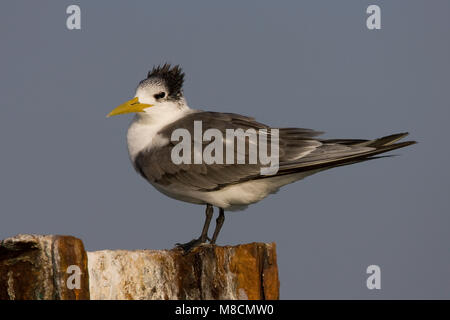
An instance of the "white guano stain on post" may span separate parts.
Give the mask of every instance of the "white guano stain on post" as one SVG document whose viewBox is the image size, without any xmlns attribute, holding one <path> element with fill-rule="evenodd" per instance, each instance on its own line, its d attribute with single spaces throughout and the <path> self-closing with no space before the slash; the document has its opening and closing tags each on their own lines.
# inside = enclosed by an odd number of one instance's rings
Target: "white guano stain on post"
<svg viewBox="0 0 450 320">
<path fill-rule="evenodd" d="M 7 284 L 7 289 L 8 295 L 11 300 L 15 300 L 14 283 L 13 272 L 11 271 L 9 271 L 7 275 L 8 279 Z"/>
</svg>

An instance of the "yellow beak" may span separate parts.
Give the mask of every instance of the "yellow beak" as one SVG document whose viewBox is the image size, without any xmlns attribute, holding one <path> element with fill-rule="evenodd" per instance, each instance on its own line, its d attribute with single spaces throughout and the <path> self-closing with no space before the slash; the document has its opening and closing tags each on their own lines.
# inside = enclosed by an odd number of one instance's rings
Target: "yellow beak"
<svg viewBox="0 0 450 320">
<path fill-rule="evenodd" d="M 107 118 L 111 117 L 112 116 L 123 114 L 135 112 L 142 112 L 147 108 L 151 107 L 154 105 L 140 103 L 137 97 L 134 98 L 120 105 L 111 111 L 107 116 Z"/>
</svg>

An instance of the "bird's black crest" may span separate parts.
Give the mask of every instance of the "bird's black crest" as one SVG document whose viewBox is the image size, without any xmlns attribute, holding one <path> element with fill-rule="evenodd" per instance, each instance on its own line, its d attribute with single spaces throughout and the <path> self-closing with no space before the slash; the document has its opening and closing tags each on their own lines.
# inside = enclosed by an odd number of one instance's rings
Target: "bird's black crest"
<svg viewBox="0 0 450 320">
<path fill-rule="evenodd" d="M 166 63 L 165 65 L 155 67 L 150 71 L 148 72 L 147 79 L 152 78 L 158 78 L 162 80 L 166 86 L 168 90 L 168 97 L 175 98 L 179 97 L 183 93 L 181 92 L 184 81 L 184 74 L 180 66 L 176 65 L 172 67 L 171 65 Z"/>
</svg>

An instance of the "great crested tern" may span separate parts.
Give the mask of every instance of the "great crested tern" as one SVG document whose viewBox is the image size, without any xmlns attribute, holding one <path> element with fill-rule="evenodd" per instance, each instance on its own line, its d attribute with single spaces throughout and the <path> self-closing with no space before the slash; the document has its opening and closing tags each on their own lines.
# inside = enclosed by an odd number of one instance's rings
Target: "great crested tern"
<svg viewBox="0 0 450 320">
<path fill-rule="evenodd" d="M 196 204 L 206 205 L 206 218 L 200 237 L 186 243 L 177 245 L 187 252 L 194 247 L 206 242 L 215 243 L 224 221 L 224 210 L 239 210 L 259 201 L 276 192 L 283 186 L 324 170 L 377 158 L 376 155 L 413 144 L 415 141 L 397 142 L 408 134 L 400 133 L 372 140 L 352 139 L 320 139 L 315 137 L 323 132 L 299 128 L 281 128 L 277 129 L 278 153 L 278 167 L 276 173 L 271 175 L 261 175 L 263 165 L 259 162 L 255 163 L 232 163 L 224 162 L 204 163 L 175 163 L 172 154 L 176 144 L 172 136 L 176 129 L 186 129 L 191 135 L 191 145 L 195 145 L 194 132 L 195 123 L 202 123 L 202 130 L 213 129 L 225 136 L 228 129 L 254 129 L 260 138 L 262 134 L 271 136 L 272 128 L 249 117 L 232 113 L 210 112 L 190 109 L 183 95 L 184 74 L 179 66 L 164 65 L 153 68 L 144 80 L 139 83 L 134 98 L 111 111 L 108 116 L 130 113 L 136 113 L 128 129 L 127 138 L 129 156 L 136 171 L 160 192 L 175 199 Z M 213 214 L 213 206 L 220 208 L 212 238 L 208 238 L 208 230 Z M 221 149 L 226 149 L 226 144 L 231 142 L 224 138 L 220 145 Z M 246 141 L 245 155 L 247 160 L 250 142 Z M 239 150 L 235 150 L 231 158 L 235 159 L 239 157 Z M 203 147 L 207 142 L 201 141 Z"/>
</svg>

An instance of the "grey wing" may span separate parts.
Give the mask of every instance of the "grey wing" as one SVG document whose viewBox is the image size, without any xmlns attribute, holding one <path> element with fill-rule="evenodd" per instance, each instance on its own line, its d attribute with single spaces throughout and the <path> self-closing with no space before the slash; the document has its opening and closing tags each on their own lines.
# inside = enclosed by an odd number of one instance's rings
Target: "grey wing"
<svg viewBox="0 0 450 320">
<path fill-rule="evenodd" d="M 399 133 L 371 140 L 353 139 L 343 139 L 321 140 L 322 145 L 318 148 L 304 157 L 292 163 L 281 163 L 278 174 L 287 174 L 307 171 L 328 169 L 339 166 L 347 165 L 372 159 L 379 158 L 379 154 L 385 153 L 389 151 L 405 147 L 417 143 L 413 141 L 396 142 L 408 135 L 408 133 Z"/>
<path fill-rule="evenodd" d="M 142 176 L 151 182 L 166 186 L 171 184 L 171 187 L 188 188 L 192 190 L 211 191 L 217 190 L 229 185 L 256 178 L 260 176 L 262 166 L 259 162 L 255 164 L 249 164 L 249 148 L 247 139 L 245 150 L 245 164 L 192 164 L 175 164 L 171 157 L 172 150 L 176 143 L 172 142 L 164 146 L 139 153 L 135 160 L 135 167 Z M 195 112 L 162 129 L 159 134 L 170 140 L 173 130 L 180 128 L 188 129 L 193 139 L 194 121 L 202 121 L 202 131 L 212 128 L 217 129 L 226 137 L 225 129 L 255 129 L 258 135 L 259 129 L 265 129 L 270 135 L 270 128 L 258 122 L 251 118 L 236 114 L 208 112 Z M 309 129 L 291 128 L 279 129 L 279 160 L 288 163 L 296 161 L 323 144 L 312 138 L 321 133 Z M 234 147 L 234 160 L 238 157 L 239 149 Z"/>
<path fill-rule="evenodd" d="M 405 136 L 405 134 L 394 135 L 374 140 L 356 140 L 352 139 L 340 140 L 320 140 L 314 137 L 322 132 L 299 128 L 279 128 L 279 169 L 276 175 L 282 175 L 304 171 L 323 169 L 367 160 L 374 155 L 405 146 L 415 142 L 393 143 Z M 268 177 L 260 174 L 262 166 L 259 162 L 255 164 L 249 164 L 248 157 L 248 140 L 245 150 L 245 164 L 185 164 L 174 164 L 171 158 L 172 149 L 176 145 L 172 142 L 164 146 L 140 153 L 135 160 L 135 166 L 142 176 L 151 182 L 157 184 L 185 189 L 207 191 L 214 191 L 230 185 L 250 180 Z M 251 118 L 236 114 L 208 112 L 195 112 L 162 129 L 159 133 L 169 140 L 174 129 L 181 128 L 187 129 L 194 136 L 194 121 L 202 121 L 203 132 L 211 128 L 218 129 L 225 136 L 226 129 L 254 129 L 258 132 L 259 128 L 269 131 L 270 127 L 260 123 Z M 238 148 L 234 148 L 235 161 L 239 152 Z"/>
</svg>

